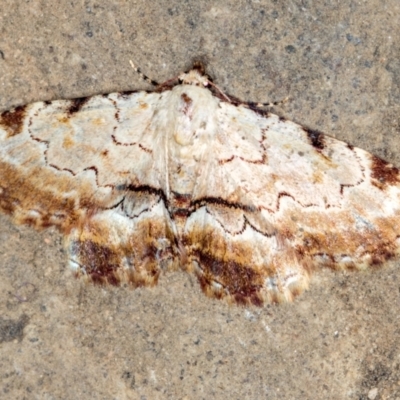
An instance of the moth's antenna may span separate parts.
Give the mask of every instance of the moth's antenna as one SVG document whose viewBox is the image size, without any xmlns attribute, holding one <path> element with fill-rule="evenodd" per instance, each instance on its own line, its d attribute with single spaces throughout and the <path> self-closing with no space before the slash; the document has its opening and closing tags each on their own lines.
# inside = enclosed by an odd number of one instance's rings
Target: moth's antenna
<svg viewBox="0 0 400 400">
<path fill-rule="evenodd" d="M 147 82 L 156 87 L 160 86 L 159 85 L 159 83 L 157 81 L 153 80 L 143 73 L 140 69 L 141 68 L 136 67 L 134 63 L 130 60 L 129 61 L 132 67 L 139 75 L 143 80 Z"/>
<path fill-rule="evenodd" d="M 232 103 L 232 99 L 224 93 L 222 89 L 221 89 L 215 84 L 209 80 L 207 81 L 208 85 L 211 86 L 219 92 L 222 97 L 230 103 Z"/>
<path fill-rule="evenodd" d="M 278 101 L 265 103 L 248 103 L 257 108 L 267 107 L 280 106 L 288 102 L 289 98 L 288 96 L 283 99 Z"/>
</svg>

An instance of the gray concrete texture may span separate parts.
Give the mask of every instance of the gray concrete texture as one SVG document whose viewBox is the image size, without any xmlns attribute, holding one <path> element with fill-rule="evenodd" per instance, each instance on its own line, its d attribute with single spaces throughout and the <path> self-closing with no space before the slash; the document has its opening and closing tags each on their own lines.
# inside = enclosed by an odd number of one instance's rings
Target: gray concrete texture
<svg viewBox="0 0 400 400">
<path fill-rule="evenodd" d="M 322 399 L 400 399 L 400 262 L 387 263 L 382 269 L 360 273 L 322 271 L 313 277 L 311 288 L 292 304 L 243 309 L 204 297 L 195 278 L 180 272 L 163 276 L 154 289 L 98 288 L 73 279 L 65 266 L 65 255 L 60 235 L 54 230 L 37 232 L 29 228 L 14 226 L 9 218 L 0 218 L 0 399 Z M 225 91 L 244 100 L 275 101 L 289 96 L 291 101 L 275 111 L 292 120 L 340 138 L 400 165 L 400 4 L 398 0 L 330 1 L 292 0 L 160 1 L 0 0 L 0 110 L 38 100 L 75 97 L 148 87 L 129 66 L 130 58 L 150 76 L 162 83 L 187 68 L 196 57 L 205 59 L 214 81 Z"/>
</svg>

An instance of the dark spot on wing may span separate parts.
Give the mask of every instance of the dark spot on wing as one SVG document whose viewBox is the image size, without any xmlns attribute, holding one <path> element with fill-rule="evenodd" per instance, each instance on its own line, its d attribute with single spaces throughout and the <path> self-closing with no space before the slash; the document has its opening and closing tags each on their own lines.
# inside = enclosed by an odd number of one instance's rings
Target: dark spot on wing
<svg viewBox="0 0 400 400">
<path fill-rule="evenodd" d="M 312 146 L 318 150 L 323 150 L 325 146 L 324 139 L 324 134 L 318 131 L 307 128 L 303 128 L 307 135 L 310 143 Z"/>
<path fill-rule="evenodd" d="M 86 240 L 81 242 L 75 242 L 72 246 L 72 253 L 77 257 L 82 268 L 95 284 L 103 284 L 108 283 L 112 285 L 117 285 L 121 282 L 116 273 L 121 263 L 120 256 L 110 248 L 105 246 L 100 245 L 90 240 Z"/>
<path fill-rule="evenodd" d="M 209 293 L 208 287 L 211 287 L 214 296 L 218 298 L 218 292 L 212 289 L 214 281 L 222 285 L 224 289 L 229 293 L 238 304 L 252 304 L 260 306 L 263 302 L 260 293 L 262 286 L 262 277 L 252 268 L 238 263 L 234 261 L 225 261 L 217 259 L 211 254 L 207 254 L 201 251 L 197 251 L 194 256 L 198 261 L 203 272 L 197 274 L 201 286 L 204 292 Z M 223 292 L 219 295 L 223 298 Z"/>
<path fill-rule="evenodd" d="M 83 98 L 78 98 L 70 100 L 70 105 L 66 111 L 66 113 L 71 115 L 76 113 L 80 111 L 85 104 L 89 101 L 91 97 L 81 97 Z"/>
<path fill-rule="evenodd" d="M 386 185 L 396 185 L 400 182 L 399 179 L 399 169 L 395 167 L 391 164 L 375 156 L 371 156 L 371 174 L 372 184 L 380 188 L 380 189 L 384 189 Z"/>
<path fill-rule="evenodd" d="M 19 106 L 13 109 L 8 111 L 4 111 L 4 112 L 0 114 L 0 126 L 4 128 L 7 132 L 9 138 L 22 132 L 24 120 L 26 115 L 26 110 L 27 106 L 25 105 L 23 106 Z"/>
<path fill-rule="evenodd" d="M 172 192 L 173 195 L 169 201 L 169 206 L 170 214 L 175 218 L 187 218 L 190 214 L 190 208 L 192 196 L 191 194 L 181 194 L 176 192 Z"/>
</svg>

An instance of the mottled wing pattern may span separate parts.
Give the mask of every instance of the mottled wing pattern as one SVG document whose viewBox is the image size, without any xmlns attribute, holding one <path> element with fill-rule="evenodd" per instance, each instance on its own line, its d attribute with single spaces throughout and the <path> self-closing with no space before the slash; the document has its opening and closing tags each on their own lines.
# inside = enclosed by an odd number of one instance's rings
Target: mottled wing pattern
<svg viewBox="0 0 400 400">
<path fill-rule="evenodd" d="M 70 257 L 69 263 L 78 275 L 84 275 L 96 282 L 116 284 L 122 281 L 129 281 L 135 286 L 156 284 L 161 269 L 175 266 L 174 236 L 170 218 L 165 206 L 165 198 L 159 182 L 165 172 L 164 157 L 156 155 L 159 144 L 148 129 L 153 117 L 152 102 L 158 101 L 159 94 L 112 94 L 68 101 L 39 102 L 2 113 L 0 122 L 0 210 L 12 215 L 16 223 L 29 224 L 38 228 L 55 225 L 65 234 Z"/>
<path fill-rule="evenodd" d="M 320 267 L 361 269 L 380 264 L 398 253 L 400 228 L 399 215 L 399 171 L 389 164 L 360 149 L 244 104 L 235 104 L 210 86 L 206 77 L 194 69 L 181 77 L 182 84 L 161 87 L 159 92 L 117 93 L 80 99 L 36 103 L 4 112 L 0 115 L 0 209 L 16 221 L 39 228 L 56 225 L 66 236 L 70 265 L 77 275 L 84 275 L 94 282 L 116 284 L 127 282 L 135 286 L 155 284 L 163 271 L 179 267 L 195 273 L 204 292 L 211 296 L 242 304 L 288 301 L 307 287 L 311 272 Z"/>
<path fill-rule="evenodd" d="M 215 161 L 213 170 L 198 183 L 208 191 L 194 201 L 186 229 L 190 267 L 194 269 L 205 292 L 216 297 L 225 297 L 237 303 L 255 303 L 289 301 L 308 286 L 310 273 L 317 268 L 326 266 L 335 269 L 361 269 L 379 265 L 399 252 L 400 219 L 399 172 L 395 167 L 364 151 L 318 132 L 310 130 L 272 114 L 257 113 L 243 106 L 236 107 L 223 102 L 217 112 L 220 123 L 219 134 L 224 138 L 214 141 L 210 148 Z"/>
</svg>

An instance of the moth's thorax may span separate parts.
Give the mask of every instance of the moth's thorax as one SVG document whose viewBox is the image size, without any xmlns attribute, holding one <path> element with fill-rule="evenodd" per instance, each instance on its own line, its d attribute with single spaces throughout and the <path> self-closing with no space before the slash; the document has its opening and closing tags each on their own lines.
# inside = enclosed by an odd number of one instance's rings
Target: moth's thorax
<svg viewBox="0 0 400 400">
<path fill-rule="evenodd" d="M 165 127 L 170 133 L 173 136 L 169 138 L 173 140 L 172 146 L 192 146 L 200 136 L 206 132 L 212 131 L 215 124 L 215 113 L 218 106 L 219 100 L 212 96 L 211 92 L 205 88 L 188 85 L 181 85 L 172 89 L 167 99 L 171 112 L 167 122 L 168 126 Z"/>
<path fill-rule="evenodd" d="M 198 177 L 205 165 L 198 161 L 205 160 L 205 156 L 209 147 L 209 143 L 213 141 L 212 137 L 216 135 L 216 111 L 218 107 L 219 100 L 213 97 L 209 90 L 202 87 L 187 85 L 180 85 L 171 90 L 167 99 L 168 105 L 171 111 L 167 123 L 164 127 L 164 131 L 166 132 L 167 160 L 169 180 L 171 189 L 182 194 L 192 194 Z"/>
</svg>

